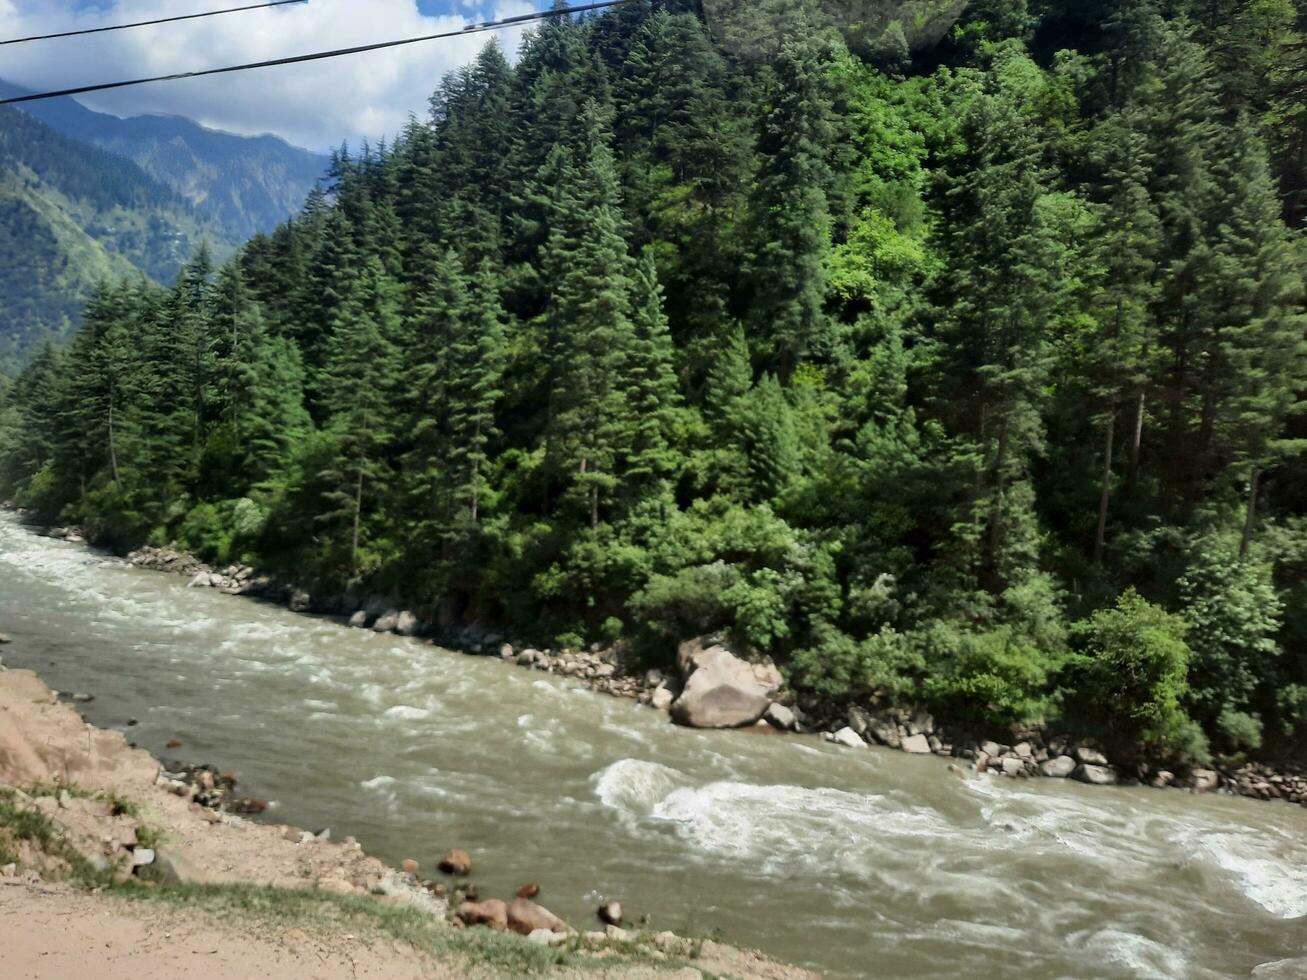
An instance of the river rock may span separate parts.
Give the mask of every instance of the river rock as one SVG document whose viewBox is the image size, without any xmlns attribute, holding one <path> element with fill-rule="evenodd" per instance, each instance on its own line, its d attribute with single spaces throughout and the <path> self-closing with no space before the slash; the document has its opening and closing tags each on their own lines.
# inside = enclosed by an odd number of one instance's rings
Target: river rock
<svg viewBox="0 0 1307 980">
<path fill-rule="evenodd" d="M 851 748 L 865 748 L 866 744 L 862 738 L 850 727 L 847 726 L 827 736 L 829 741 Z"/>
<path fill-rule="evenodd" d="M 366 628 L 368 621 L 368 616 L 365 610 L 360 609 L 352 614 L 349 620 L 349 626 L 355 628 Z"/>
<path fill-rule="evenodd" d="M 1216 771 L 1209 769 L 1193 769 L 1190 776 L 1192 788 L 1195 793 L 1206 793 L 1218 790 L 1221 785 L 1221 777 Z"/>
<path fill-rule="evenodd" d="M 550 931 L 567 933 L 571 931 L 568 925 L 551 912 L 530 899 L 522 898 L 514 898 L 507 906 L 507 920 L 509 929 L 524 936 L 541 929 Z"/>
<path fill-rule="evenodd" d="M 1103 767 L 1108 765 L 1108 761 L 1101 751 L 1088 746 L 1082 745 L 1075 749 L 1074 756 L 1079 763 L 1092 766 Z"/>
<path fill-rule="evenodd" d="M 438 866 L 443 873 L 460 876 L 467 876 L 471 872 L 472 860 L 466 851 L 459 849 L 450 849 L 442 858 Z"/>
<path fill-rule="evenodd" d="M 768 708 L 764 715 L 764 719 L 773 726 L 783 731 L 792 731 L 796 725 L 796 716 L 791 708 L 774 701 Z"/>
<path fill-rule="evenodd" d="M 539 895 L 541 890 L 540 886 L 537 883 L 531 882 L 522 885 L 516 891 L 515 896 L 521 898 L 533 899 Z"/>
<path fill-rule="evenodd" d="M 377 632 L 390 632 L 395 631 L 398 625 L 401 614 L 399 610 L 393 609 L 389 609 L 379 616 L 371 628 Z"/>
<path fill-rule="evenodd" d="M 1024 762 L 1019 758 L 1010 756 L 1002 759 L 1001 764 L 1002 772 L 1006 776 L 1015 778 L 1024 774 Z"/>
<path fill-rule="evenodd" d="M 1042 776 L 1055 778 L 1068 778 L 1076 768 L 1077 762 L 1070 756 L 1060 755 L 1043 763 L 1038 767 Z"/>
<path fill-rule="evenodd" d="M 623 924 L 624 919 L 623 908 L 619 902 L 608 902 L 601 905 L 597 910 L 597 915 L 599 919 L 607 925 L 619 927 Z"/>
<path fill-rule="evenodd" d="M 147 848 L 136 848 L 132 853 L 132 867 L 139 868 L 153 864 L 156 858 L 156 853 L 153 849 Z"/>
<path fill-rule="evenodd" d="M 302 613 L 310 610 L 312 603 L 312 597 L 308 592 L 301 589 L 295 589 L 290 595 L 288 602 L 288 608 L 293 612 Z"/>
<path fill-rule="evenodd" d="M 674 702 L 675 697 L 671 690 L 664 685 L 657 688 L 651 693 L 650 704 L 655 708 L 661 710 L 669 710 Z"/>
<path fill-rule="evenodd" d="M 508 927 L 508 904 L 498 899 L 488 899 L 482 902 L 465 901 L 458 906 L 457 915 L 462 922 L 470 926 L 484 925 L 499 931 L 506 931 Z"/>
<path fill-rule="evenodd" d="M 417 635 L 420 629 L 420 622 L 415 614 L 410 611 L 402 611 L 398 616 L 394 630 L 398 635 L 411 637 Z"/>
<path fill-rule="evenodd" d="M 1073 779 L 1092 785 L 1111 785 L 1116 783 L 1117 779 L 1115 772 L 1108 766 L 1081 763 L 1073 772 Z"/>
<path fill-rule="evenodd" d="M 775 666 L 769 663 L 752 663 L 737 656 L 723 644 L 700 638 L 682 644 L 678 652 L 678 664 L 687 680 L 682 693 L 671 706 L 672 720 L 687 726 L 701 728 L 732 728 L 752 725 L 762 718 L 783 681 Z"/>
<path fill-rule="evenodd" d="M 848 709 L 846 715 L 848 726 L 854 730 L 858 735 L 865 735 L 871 724 L 871 720 L 866 710 L 856 705 L 851 705 Z"/>
<path fill-rule="evenodd" d="M 0 645 L 10 644 L 13 640 L 7 635 L 0 632 Z"/>
<path fill-rule="evenodd" d="M 928 737 L 923 734 L 914 734 L 902 739 L 900 743 L 901 750 L 912 754 L 931 754 L 931 749 Z"/>
</svg>

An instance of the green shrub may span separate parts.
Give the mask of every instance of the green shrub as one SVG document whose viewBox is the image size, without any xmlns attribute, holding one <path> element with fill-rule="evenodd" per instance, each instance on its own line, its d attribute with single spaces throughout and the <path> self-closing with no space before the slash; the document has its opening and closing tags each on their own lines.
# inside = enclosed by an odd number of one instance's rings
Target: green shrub
<svg viewBox="0 0 1307 980">
<path fill-rule="evenodd" d="M 932 673 L 925 686 L 927 698 L 945 707 L 950 715 L 993 726 L 1041 722 L 1047 718 L 1053 707 L 1051 676 L 1062 665 L 1060 656 L 1043 652 L 1030 640 L 1006 626 L 981 633 L 962 632 L 941 623 L 926 634 L 925 651 Z"/>
<path fill-rule="evenodd" d="M 1219 715 L 1216 722 L 1216 729 L 1221 737 L 1221 748 L 1230 750 L 1234 754 L 1240 755 L 1260 749 L 1262 744 L 1263 727 L 1261 718 L 1257 715 L 1226 708 Z"/>
<path fill-rule="evenodd" d="M 829 697 L 855 697 L 872 692 L 883 693 L 897 699 L 905 698 L 917 688 L 925 668 L 925 662 L 915 638 L 887 628 L 867 638 L 855 639 L 832 626 L 823 624 L 814 631 L 813 641 L 793 654 L 791 672 L 794 682 L 801 687 Z"/>
<path fill-rule="evenodd" d="M 1070 634 L 1077 657 L 1071 672 L 1082 712 L 1104 724 L 1115 740 L 1129 745 L 1178 751 L 1194 744 L 1193 724 L 1180 705 L 1187 693 L 1190 652 L 1185 640 L 1188 627 L 1184 620 L 1144 600 L 1131 589 L 1120 596 L 1114 609 L 1101 610 L 1074 625 Z"/>
</svg>

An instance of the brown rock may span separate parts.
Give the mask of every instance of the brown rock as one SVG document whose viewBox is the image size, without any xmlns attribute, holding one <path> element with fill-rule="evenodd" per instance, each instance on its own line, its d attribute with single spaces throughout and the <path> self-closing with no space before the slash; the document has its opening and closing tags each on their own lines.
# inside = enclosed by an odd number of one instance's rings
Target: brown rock
<svg viewBox="0 0 1307 980">
<path fill-rule="evenodd" d="M 528 899 L 532 899 L 539 895 L 541 889 L 539 885 L 535 883 L 528 883 L 522 885 L 516 892 L 516 897 Z"/>
<path fill-rule="evenodd" d="M 251 798 L 235 800 L 231 805 L 230 809 L 234 812 L 240 814 L 247 814 L 254 815 L 263 813 L 268 809 L 269 803 L 265 800 Z"/>
<path fill-rule="evenodd" d="M 419 865 L 417 861 L 410 858 L 403 861 L 401 865 L 401 869 L 406 875 L 417 876 L 419 869 Z"/>
<path fill-rule="evenodd" d="M 547 909 L 526 898 L 515 898 L 507 907 L 508 926 L 511 930 L 522 935 L 530 935 L 534 930 L 543 929 L 552 932 L 571 932 L 570 927 Z"/>
<path fill-rule="evenodd" d="M 471 859 L 466 851 L 459 849 L 451 849 L 442 858 L 438 866 L 440 871 L 447 874 L 462 876 L 470 874 L 472 863 Z"/>
<path fill-rule="evenodd" d="M 165 748 L 170 749 L 176 749 L 182 747 L 182 742 L 176 739 L 172 739 L 165 743 Z"/>
<path fill-rule="evenodd" d="M 464 902 L 458 907 L 457 914 L 459 920 L 466 925 L 483 925 L 499 931 L 507 931 L 509 924 L 508 907 L 504 901 L 497 899 L 489 899 L 484 902 Z"/>
</svg>

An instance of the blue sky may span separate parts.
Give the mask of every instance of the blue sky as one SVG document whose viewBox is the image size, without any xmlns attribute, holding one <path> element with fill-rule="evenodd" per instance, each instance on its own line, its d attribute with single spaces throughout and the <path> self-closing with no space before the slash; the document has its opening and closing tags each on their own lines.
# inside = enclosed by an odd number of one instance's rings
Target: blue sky
<svg viewBox="0 0 1307 980">
<path fill-rule="evenodd" d="M 548 6 L 547 0 L 310 0 L 307 4 L 132 30 L 6 47 L 0 60 L 0 78 L 37 90 L 246 62 L 456 29 L 469 21 L 511 16 Z M 153 85 L 84 97 L 89 107 L 122 115 L 156 112 L 184 115 L 212 127 L 244 133 L 272 132 L 296 144 L 322 150 L 342 142 L 393 136 L 412 112 L 424 113 L 427 99 L 445 73 L 469 60 L 493 35 L 481 34 L 298 66 Z M 248 0 L 0 0 L 0 33 L 9 37 L 142 20 L 241 5 Z M 520 28 L 498 34 L 507 53 L 515 51 L 523 32 Z"/>
</svg>

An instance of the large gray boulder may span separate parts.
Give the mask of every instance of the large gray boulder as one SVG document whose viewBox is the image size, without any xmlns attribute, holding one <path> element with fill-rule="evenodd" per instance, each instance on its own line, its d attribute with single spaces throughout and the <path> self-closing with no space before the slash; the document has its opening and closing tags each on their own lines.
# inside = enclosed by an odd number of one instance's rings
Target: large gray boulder
<svg viewBox="0 0 1307 980">
<path fill-rule="evenodd" d="M 699 638 L 682 644 L 678 652 L 678 665 L 685 680 L 683 691 L 671 707 L 671 718 L 679 724 L 700 728 L 733 728 L 754 724 L 763 717 L 783 683 L 780 673 L 770 661 L 752 662 L 737 655 L 723 643 L 712 638 Z"/>
<path fill-rule="evenodd" d="M 1109 767 L 1091 764 L 1082 763 L 1073 771 L 1073 779 L 1092 785 L 1114 785 L 1117 781 L 1116 773 Z"/>
<path fill-rule="evenodd" d="M 1075 770 L 1077 766 L 1076 760 L 1069 756 L 1061 755 L 1043 762 L 1039 767 L 1039 771 L 1043 776 L 1055 778 L 1068 778 Z"/>
</svg>

